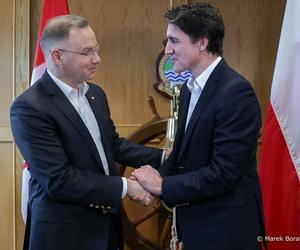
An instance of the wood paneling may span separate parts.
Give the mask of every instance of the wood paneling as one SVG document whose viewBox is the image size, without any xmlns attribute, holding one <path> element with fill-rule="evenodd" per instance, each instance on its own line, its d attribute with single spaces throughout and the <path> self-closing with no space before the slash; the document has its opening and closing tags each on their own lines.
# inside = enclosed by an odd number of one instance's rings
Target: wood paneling
<svg viewBox="0 0 300 250">
<path fill-rule="evenodd" d="M 30 0 L 16 0 L 15 9 L 15 27 L 14 31 L 15 37 L 15 41 L 14 52 L 15 50 L 14 76 L 15 80 L 14 89 L 15 96 L 17 96 L 29 87 L 30 83 L 30 63 L 29 59 L 30 51 L 30 35 L 29 37 L 30 29 Z M 14 169 L 15 191 L 15 204 L 14 208 L 15 216 L 15 249 L 22 249 L 24 236 L 24 223 L 20 212 L 21 206 L 21 195 L 22 169 L 23 159 L 20 153 L 15 144 L 14 145 Z"/>
<path fill-rule="evenodd" d="M 170 7 L 174 7 L 182 4 L 187 4 L 188 2 L 188 0 L 170 0 Z"/>
<path fill-rule="evenodd" d="M 5 249 L 10 250 L 14 249 L 15 239 L 15 226 L 14 199 L 15 195 L 14 182 L 13 154 L 13 142 L 7 143 L 0 142 L 0 181 L 1 185 L 0 198 L 1 209 L 0 216 L 0 249 Z"/>
<path fill-rule="evenodd" d="M 0 56 L 1 60 L 0 73 L 1 77 L 0 82 L 0 181 L 1 185 L 0 192 L 0 204 L 1 208 L 0 219 L 0 249 L 5 249 L 10 250 L 14 249 L 15 239 L 15 224 L 14 203 L 15 191 L 14 186 L 13 145 L 11 135 L 9 131 L 9 108 L 13 98 L 13 84 L 14 78 L 13 73 L 14 69 L 13 64 L 14 51 L 13 50 L 14 36 L 13 32 L 14 26 L 14 1 L 8 0 L 1 0 L 0 27 Z"/>
<path fill-rule="evenodd" d="M 12 62 L 13 54 L 13 47 L 12 45 L 14 40 L 13 33 L 14 24 L 12 19 L 13 15 L 13 1 L 9 0 L 1 0 L 1 10 L 0 21 L 1 25 L 0 30 L 0 53 L 1 63 L 0 72 L 1 76 L 0 81 L 0 98 L 1 102 L 0 109 L 0 126 L 9 126 L 9 108 L 10 104 L 13 99 L 13 60 Z"/>
<path fill-rule="evenodd" d="M 13 140 L 13 139 L 10 127 L 8 126 L 0 126 L 0 142 L 12 142 Z"/>
</svg>

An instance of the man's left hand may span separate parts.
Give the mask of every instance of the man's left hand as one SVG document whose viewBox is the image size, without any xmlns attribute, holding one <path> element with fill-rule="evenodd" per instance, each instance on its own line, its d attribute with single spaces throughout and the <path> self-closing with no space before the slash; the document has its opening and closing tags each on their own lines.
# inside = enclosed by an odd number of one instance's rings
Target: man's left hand
<svg viewBox="0 0 300 250">
<path fill-rule="evenodd" d="M 160 196 L 162 193 L 162 178 L 158 171 L 150 166 L 151 165 L 147 165 L 143 166 L 139 167 L 141 168 L 136 169 L 132 172 L 132 176 L 136 178 L 138 181 L 143 187 L 145 189 L 149 192 L 156 196 Z"/>
</svg>

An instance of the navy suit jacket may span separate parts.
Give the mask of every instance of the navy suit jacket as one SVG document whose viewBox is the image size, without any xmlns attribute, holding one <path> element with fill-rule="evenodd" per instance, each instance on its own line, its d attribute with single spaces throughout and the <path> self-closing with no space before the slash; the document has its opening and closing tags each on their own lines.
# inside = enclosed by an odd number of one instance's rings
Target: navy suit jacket
<svg viewBox="0 0 300 250">
<path fill-rule="evenodd" d="M 261 125 L 261 116 L 259 104 L 254 91 L 248 81 L 230 68 L 222 59 L 213 71 L 206 84 L 197 103 L 187 128 L 185 132 L 186 119 L 190 98 L 190 92 L 185 83 L 181 90 L 178 128 L 174 144 L 173 151 L 168 160 L 160 170 L 164 177 L 162 189 L 163 199 L 169 207 L 177 207 L 177 224 L 180 236 L 187 250 L 203 249 L 208 250 L 249 250 L 260 249 L 256 238 L 264 233 L 261 195 L 256 167 L 256 155 L 257 139 Z"/>
<path fill-rule="evenodd" d="M 160 149 L 148 148 L 138 145 L 119 137 L 111 119 L 107 99 L 103 90 L 94 84 L 89 83 L 89 89 L 86 95 L 97 121 L 101 134 L 103 147 L 108 161 L 110 176 L 106 176 L 95 144 L 88 130 L 77 112 L 67 98 L 46 72 L 41 79 L 17 98 L 11 106 L 11 127 L 16 142 L 25 160 L 28 164 L 31 175 L 29 205 L 31 212 L 30 245 L 29 249 L 82 250 L 107 250 L 109 228 L 114 224 L 119 240 L 119 248 L 123 249 L 122 238 L 122 228 L 120 216 L 120 208 L 122 189 L 122 177 L 116 176 L 115 161 L 134 167 L 146 164 L 160 165 L 162 151 Z"/>
</svg>

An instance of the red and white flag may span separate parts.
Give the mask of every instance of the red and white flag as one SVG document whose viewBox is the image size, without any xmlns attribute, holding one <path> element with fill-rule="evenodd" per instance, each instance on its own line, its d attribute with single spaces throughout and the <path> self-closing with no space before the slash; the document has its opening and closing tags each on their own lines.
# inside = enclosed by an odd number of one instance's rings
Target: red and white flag
<svg viewBox="0 0 300 250">
<path fill-rule="evenodd" d="M 300 250 L 300 14 L 300 0 L 287 0 L 284 18 L 281 33 L 273 78 L 270 100 L 268 107 L 264 125 L 259 170 L 263 199 L 268 247 L 269 250 Z"/>
<path fill-rule="evenodd" d="M 38 33 L 35 55 L 31 80 L 31 85 L 37 81 L 43 74 L 46 68 L 45 60 L 42 52 L 40 46 L 40 38 L 42 34 L 44 26 L 48 20 L 56 16 L 70 14 L 69 10 L 67 0 L 44 0 L 41 15 Z M 26 223 L 27 214 L 28 196 L 29 192 L 28 187 L 29 180 L 30 178 L 30 174 L 28 170 L 28 166 L 25 162 L 23 165 L 24 169 L 23 168 L 22 185 L 22 192 L 21 209 L 24 222 Z"/>
</svg>

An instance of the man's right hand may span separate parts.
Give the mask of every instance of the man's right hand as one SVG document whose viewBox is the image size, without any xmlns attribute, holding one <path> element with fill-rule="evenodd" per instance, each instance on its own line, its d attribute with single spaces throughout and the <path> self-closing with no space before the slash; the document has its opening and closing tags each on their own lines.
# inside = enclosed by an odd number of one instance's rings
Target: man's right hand
<svg viewBox="0 0 300 250">
<path fill-rule="evenodd" d="M 144 205 L 148 205 L 153 201 L 154 197 L 148 192 L 143 188 L 137 180 L 135 180 L 127 178 L 127 195 L 132 199 Z"/>
</svg>

